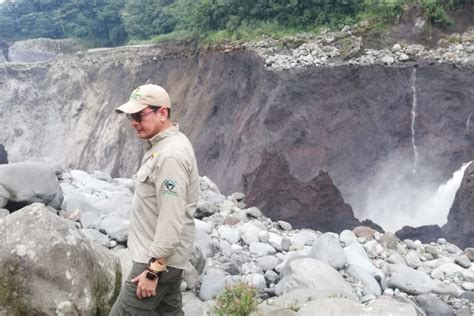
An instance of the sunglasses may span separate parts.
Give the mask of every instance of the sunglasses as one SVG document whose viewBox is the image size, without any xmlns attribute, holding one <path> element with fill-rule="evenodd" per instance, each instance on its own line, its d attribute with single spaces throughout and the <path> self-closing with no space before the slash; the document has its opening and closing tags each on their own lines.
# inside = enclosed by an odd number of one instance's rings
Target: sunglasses
<svg viewBox="0 0 474 316">
<path fill-rule="evenodd" d="M 155 108 L 157 109 L 151 109 L 151 110 L 147 112 L 143 112 L 143 110 L 137 113 L 130 114 L 132 113 L 126 114 L 126 116 L 130 121 L 134 120 L 138 122 L 141 122 L 144 116 L 148 115 L 148 114 L 156 112 L 160 108 Z"/>
</svg>

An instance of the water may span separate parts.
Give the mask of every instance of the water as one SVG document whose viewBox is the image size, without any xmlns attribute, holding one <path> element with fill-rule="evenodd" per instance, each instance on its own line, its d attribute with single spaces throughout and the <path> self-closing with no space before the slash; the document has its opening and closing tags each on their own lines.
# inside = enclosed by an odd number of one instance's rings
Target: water
<svg viewBox="0 0 474 316">
<path fill-rule="evenodd" d="M 415 139 L 415 130 L 417 103 L 416 77 L 416 68 L 414 68 L 412 73 L 411 82 L 411 88 L 413 97 L 412 98 L 411 122 L 411 140 L 413 151 L 414 158 L 413 159 L 412 173 L 416 175 L 418 160 L 418 152 Z"/>
<path fill-rule="evenodd" d="M 454 200 L 456 193 L 460 186 L 464 172 L 471 162 L 463 164 L 457 171 L 455 171 L 450 179 L 444 183 L 436 185 L 429 181 L 415 181 L 411 172 L 410 167 L 405 165 L 404 171 L 402 162 L 398 162 L 397 164 L 393 164 L 390 168 L 386 167 L 369 187 L 366 212 L 362 218 L 369 218 L 382 226 L 385 230 L 394 232 L 400 229 L 404 226 L 418 227 L 419 226 L 436 224 L 441 226 L 447 222 L 447 217 L 451 206 Z"/>
<path fill-rule="evenodd" d="M 470 123 L 472 112 L 470 112 L 466 121 L 465 133 L 468 133 L 470 128 Z"/>
<path fill-rule="evenodd" d="M 415 214 L 419 225 L 437 224 L 441 226 L 447 223 L 447 218 L 451 206 L 455 198 L 456 193 L 460 186 L 466 169 L 472 162 L 469 162 L 462 165 L 460 169 L 453 173 L 452 178 L 445 183 L 439 186 L 435 194 L 419 207 Z"/>
</svg>

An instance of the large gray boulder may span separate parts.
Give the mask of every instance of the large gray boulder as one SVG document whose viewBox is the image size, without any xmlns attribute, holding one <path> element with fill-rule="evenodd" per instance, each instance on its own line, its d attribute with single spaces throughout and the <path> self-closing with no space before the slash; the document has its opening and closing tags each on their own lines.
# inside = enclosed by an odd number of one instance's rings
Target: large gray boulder
<svg viewBox="0 0 474 316">
<path fill-rule="evenodd" d="M 428 294 L 417 295 L 416 300 L 417 304 L 423 309 L 427 316 L 454 316 L 455 313 L 452 307 L 441 300 L 434 295 Z"/>
<path fill-rule="evenodd" d="M 329 233 L 325 233 L 316 240 L 312 246 L 311 252 L 310 256 L 314 258 L 324 262 L 336 269 L 342 269 L 347 263 L 347 256 L 340 244 L 337 238 L 333 234 Z"/>
<path fill-rule="evenodd" d="M 215 268 L 209 268 L 202 277 L 201 288 L 200 286 L 199 297 L 202 301 L 206 301 L 214 298 L 224 291 L 225 285 L 225 274 L 222 270 Z"/>
<path fill-rule="evenodd" d="M 9 210 L 14 210 L 32 203 L 39 202 L 51 206 L 56 209 L 60 209 L 63 201 L 63 194 L 54 169 L 50 166 L 42 163 L 34 162 L 23 162 L 4 165 L 0 165 L 0 208 L 10 203 Z"/>
<path fill-rule="evenodd" d="M 434 282 L 432 278 L 422 271 L 416 270 L 406 266 L 402 265 L 389 265 L 387 275 L 387 285 L 392 288 L 397 288 L 409 294 L 423 294 L 430 293 L 434 286 Z"/>
<path fill-rule="evenodd" d="M 355 279 L 361 282 L 365 287 L 365 292 L 368 293 L 378 296 L 381 294 L 381 289 L 379 284 L 375 278 L 374 275 L 370 274 L 366 269 L 357 265 L 350 265 L 347 269 L 347 274 L 351 276 Z"/>
<path fill-rule="evenodd" d="M 66 39 L 56 40 L 45 38 L 39 38 L 37 39 L 31 39 L 23 41 L 18 41 L 9 47 L 8 58 L 11 62 L 28 62 L 47 61 L 61 55 L 74 53 L 82 49 L 79 43 L 71 39 Z"/>
<path fill-rule="evenodd" d="M 353 293 L 351 287 L 336 270 L 329 265 L 321 261 L 311 258 L 304 258 L 300 259 L 295 259 L 288 264 L 282 273 L 282 280 L 276 285 L 275 292 L 278 296 L 287 293 L 296 289 L 307 288 L 315 289 L 325 291 L 332 291 L 336 294 L 344 297 L 353 298 Z"/>
<path fill-rule="evenodd" d="M 43 204 L 35 203 L 0 219 L 0 236 L 2 236 L 2 245 L 0 252 L 0 315 L 107 315 L 120 289 L 121 273 L 119 262 L 112 252 L 90 241 L 69 221 L 59 217 L 49 211 Z"/>
<path fill-rule="evenodd" d="M 318 299 L 310 302 L 305 305 L 298 311 L 298 315 L 302 316 L 323 315 L 353 315 L 376 316 L 385 316 L 396 315 L 413 316 L 417 315 L 416 309 L 411 304 L 399 302 L 389 297 L 381 297 L 374 300 L 367 305 L 363 305 L 348 299 L 342 298 L 332 298 Z"/>
</svg>

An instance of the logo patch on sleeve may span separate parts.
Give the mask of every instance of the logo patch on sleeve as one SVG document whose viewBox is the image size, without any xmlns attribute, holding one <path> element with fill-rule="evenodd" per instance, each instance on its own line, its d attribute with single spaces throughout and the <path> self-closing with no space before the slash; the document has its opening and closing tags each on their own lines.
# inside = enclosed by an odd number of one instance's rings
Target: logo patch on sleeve
<svg viewBox="0 0 474 316">
<path fill-rule="evenodd" d="M 177 195 L 176 189 L 175 191 L 176 186 L 176 182 L 173 180 L 166 179 L 168 180 L 164 180 L 164 187 L 165 185 L 164 192 L 162 193 L 175 196 Z"/>
</svg>

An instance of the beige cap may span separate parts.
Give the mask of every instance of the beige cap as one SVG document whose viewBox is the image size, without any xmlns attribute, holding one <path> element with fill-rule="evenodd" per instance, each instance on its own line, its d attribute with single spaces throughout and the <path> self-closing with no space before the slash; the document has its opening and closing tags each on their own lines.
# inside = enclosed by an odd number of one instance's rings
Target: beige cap
<svg viewBox="0 0 474 316">
<path fill-rule="evenodd" d="M 139 87 L 133 91 L 128 102 L 115 109 L 117 113 L 137 113 L 149 106 L 164 107 L 171 108 L 170 99 L 168 94 L 165 89 L 160 86 L 152 84 L 147 84 Z"/>
</svg>

